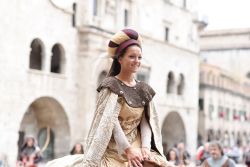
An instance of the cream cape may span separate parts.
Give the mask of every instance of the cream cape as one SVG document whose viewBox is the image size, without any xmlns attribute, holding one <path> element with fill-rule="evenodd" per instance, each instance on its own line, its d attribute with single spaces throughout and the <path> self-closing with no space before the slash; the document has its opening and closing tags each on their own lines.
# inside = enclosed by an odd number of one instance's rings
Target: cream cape
<svg viewBox="0 0 250 167">
<path fill-rule="evenodd" d="M 121 104 L 117 102 L 123 97 L 118 97 L 118 95 L 114 93 L 107 88 L 100 91 L 94 118 L 86 141 L 85 154 L 79 155 L 71 155 L 60 158 L 49 162 L 45 167 L 98 167 L 105 152 L 108 144 L 110 140 L 114 126 L 115 120 L 117 120 L 119 113 L 121 109 Z M 162 140 L 160 128 L 158 124 L 158 116 L 153 105 L 153 101 L 150 101 L 146 108 L 146 112 L 149 117 L 149 123 L 152 130 L 153 136 L 152 148 L 163 156 Z"/>
</svg>

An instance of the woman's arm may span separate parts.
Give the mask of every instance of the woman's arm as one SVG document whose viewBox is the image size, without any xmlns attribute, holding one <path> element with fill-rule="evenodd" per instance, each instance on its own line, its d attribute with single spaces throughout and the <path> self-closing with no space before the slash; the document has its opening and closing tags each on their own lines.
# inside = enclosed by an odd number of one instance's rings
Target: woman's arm
<svg viewBox="0 0 250 167">
<path fill-rule="evenodd" d="M 117 118 L 117 122 L 116 120 L 115 125 L 113 131 L 114 138 L 116 143 L 118 147 L 118 153 L 121 154 L 125 152 L 125 148 L 126 149 L 130 147 L 131 147 L 131 146 L 128 141 L 124 133 L 118 120 Z"/>
<path fill-rule="evenodd" d="M 145 116 L 145 110 L 142 115 L 142 119 L 140 125 L 141 133 L 142 147 L 145 147 L 149 149 L 150 151 L 151 147 L 151 137 L 152 135 L 150 127 L 148 122 Z"/>
<path fill-rule="evenodd" d="M 129 166 L 135 166 L 142 167 L 142 165 L 141 163 L 143 159 L 141 152 L 137 149 L 132 147 L 128 141 L 124 133 L 118 120 L 118 118 L 116 122 L 115 121 L 115 126 L 113 130 L 113 132 L 114 138 L 117 144 L 118 148 L 118 152 L 119 154 L 123 153 L 127 156 L 128 160 Z"/>
</svg>

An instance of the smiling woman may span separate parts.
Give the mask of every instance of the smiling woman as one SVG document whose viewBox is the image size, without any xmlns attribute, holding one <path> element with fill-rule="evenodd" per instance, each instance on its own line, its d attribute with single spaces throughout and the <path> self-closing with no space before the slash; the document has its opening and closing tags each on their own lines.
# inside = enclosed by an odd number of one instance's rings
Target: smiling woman
<svg viewBox="0 0 250 167">
<path fill-rule="evenodd" d="M 164 167 L 171 166 L 166 160 L 163 154 L 161 132 L 158 123 L 158 116 L 153 105 L 152 100 L 155 94 L 154 90 L 147 84 L 139 81 L 134 78 L 141 64 L 142 52 L 140 35 L 135 31 L 131 29 L 124 29 L 124 30 L 117 32 L 111 39 L 108 46 L 108 53 L 114 59 L 108 75 L 100 84 L 98 88 L 99 96 L 97 102 L 97 107 L 93 121 L 88 136 L 84 155 L 79 155 L 69 156 L 50 162 L 47 167 L 118 167 L 142 167 L 147 165 L 155 167 Z"/>
</svg>

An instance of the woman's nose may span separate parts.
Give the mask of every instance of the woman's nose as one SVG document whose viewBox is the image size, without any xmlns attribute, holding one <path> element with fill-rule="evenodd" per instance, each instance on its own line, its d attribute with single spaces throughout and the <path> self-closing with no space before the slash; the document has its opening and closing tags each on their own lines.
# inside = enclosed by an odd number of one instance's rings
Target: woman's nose
<svg viewBox="0 0 250 167">
<path fill-rule="evenodd" d="M 139 57 L 136 57 L 135 60 L 136 62 L 140 62 L 140 61 Z"/>
</svg>

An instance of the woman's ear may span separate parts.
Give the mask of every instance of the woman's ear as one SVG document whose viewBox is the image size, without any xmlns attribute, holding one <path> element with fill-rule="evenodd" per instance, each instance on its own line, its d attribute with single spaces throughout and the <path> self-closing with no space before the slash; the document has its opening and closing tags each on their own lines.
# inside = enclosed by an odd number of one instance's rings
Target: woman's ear
<svg viewBox="0 0 250 167">
<path fill-rule="evenodd" d="M 119 57 L 118 60 L 118 61 L 121 65 L 122 57 Z"/>
</svg>

